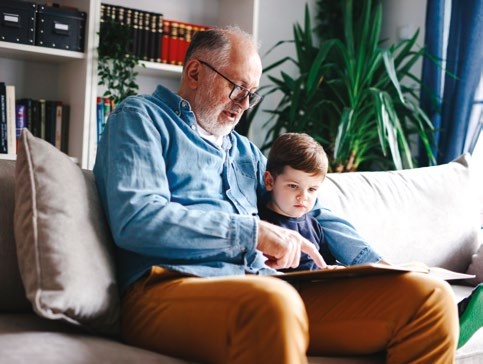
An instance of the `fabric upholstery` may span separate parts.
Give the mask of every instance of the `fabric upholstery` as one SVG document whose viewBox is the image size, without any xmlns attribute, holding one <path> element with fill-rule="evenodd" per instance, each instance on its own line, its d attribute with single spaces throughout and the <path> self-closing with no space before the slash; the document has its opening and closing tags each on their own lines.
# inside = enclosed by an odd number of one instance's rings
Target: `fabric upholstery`
<svg viewBox="0 0 483 364">
<path fill-rule="evenodd" d="M 119 300 L 115 276 L 114 260 L 112 252 L 113 244 L 97 195 L 93 174 L 89 171 L 83 171 L 67 156 L 45 141 L 33 136 L 28 130 L 24 129 L 19 146 L 16 166 L 15 211 L 14 223 L 18 262 L 22 278 L 28 298 L 31 302 L 36 313 L 46 318 L 63 320 L 84 326 L 97 332 L 105 334 L 118 334 Z"/>
<path fill-rule="evenodd" d="M 13 217 L 15 185 L 15 161 L 7 160 L 0 160 L 0 310 L 3 312 L 24 312 L 31 311 L 31 307 L 30 303 L 26 298 L 17 262 L 17 257 L 13 231 L 14 229 Z"/>
<path fill-rule="evenodd" d="M 477 252 L 472 256 L 472 260 L 469 267 L 467 272 L 468 274 L 472 274 L 476 276 L 475 279 L 469 280 L 469 283 L 475 284 L 483 282 L 483 245 L 480 245 L 480 246 Z M 483 233 L 482 231 L 482 235 L 483 237 Z"/>
<path fill-rule="evenodd" d="M 464 273 L 470 264 L 471 256 L 480 244 L 480 234 L 479 209 L 475 181 L 472 175 L 471 160 L 470 155 L 464 155 L 450 163 L 438 166 L 387 172 L 361 172 L 338 174 L 329 174 L 323 184 L 320 197 L 322 204 L 348 219 L 381 255 L 391 262 L 398 263 L 420 261 L 432 266 L 439 266 Z"/>
<path fill-rule="evenodd" d="M 31 314 L 5 314 L 0 316 L 0 363 L 23 364 L 27 363 L 44 364 L 133 364 L 137 363 L 148 364 L 188 364 L 187 362 L 146 350 L 126 345 L 120 342 L 88 334 L 77 328 L 58 321 L 47 320 Z"/>
</svg>

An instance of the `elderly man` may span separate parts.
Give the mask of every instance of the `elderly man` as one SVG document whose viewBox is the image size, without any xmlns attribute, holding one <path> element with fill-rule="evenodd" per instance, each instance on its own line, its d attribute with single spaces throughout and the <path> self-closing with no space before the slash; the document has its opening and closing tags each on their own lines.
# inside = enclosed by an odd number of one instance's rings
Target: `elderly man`
<svg viewBox="0 0 483 364">
<path fill-rule="evenodd" d="M 257 201 L 264 196 L 263 177 L 266 159 L 250 141 L 233 131 L 243 112 L 262 100 L 256 92 L 263 71 L 256 44 L 250 36 L 235 27 L 212 29 L 195 34 L 186 55 L 180 89 L 176 94 L 159 85 L 152 95 L 131 97 L 122 102 L 111 115 L 99 146 L 94 171 L 99 191 L 118 250 L 122 305 L 122 335 L 128 343 L 189 360 L 211 363 L 305 363 L 307 355 L 367 354 L 386 351 L 387 363 L 453 363 L 458 336 L 458 320 L 455 305 L 447 284 L 419 273 L 406 273 L 320 282 L 300 282 L 296 288 L 283 280 L 272 276 L 278 268 L 297 267 L 302 252 L 308 254 L 322 269 L 326 264 L 313 245 L 296 233 L 259 220 L 257 214 Z M 321 224 L 332 254 L 343 264 L 356 264 L 382 259 L 363 240 L 348 223 L 319 206 L 313 212 Z"/>
</svg>

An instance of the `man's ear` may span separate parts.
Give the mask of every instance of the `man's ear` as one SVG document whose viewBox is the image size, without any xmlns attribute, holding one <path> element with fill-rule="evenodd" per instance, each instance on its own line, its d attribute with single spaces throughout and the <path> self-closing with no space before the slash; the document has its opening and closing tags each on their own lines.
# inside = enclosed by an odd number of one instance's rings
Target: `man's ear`
<svg viewBox="0 0 483 364">
<path fill-rule="evenodd" d="M 265 171 L 264 174 L 264 181 L 265 187 L 267 191 L 271 191 L 273 188 L 274 179 L 270 172 L 269 171 Z"/>
<path fill-rule="evenodd" d="M 185 77 L 187 82 L 190 87 L 190 88 L 195 89 L 198 87 L 199 73 L 201 64 L 197 60 L 193 59 L 192 59 L 184 66 L 185 68 Z"/>
</svg>

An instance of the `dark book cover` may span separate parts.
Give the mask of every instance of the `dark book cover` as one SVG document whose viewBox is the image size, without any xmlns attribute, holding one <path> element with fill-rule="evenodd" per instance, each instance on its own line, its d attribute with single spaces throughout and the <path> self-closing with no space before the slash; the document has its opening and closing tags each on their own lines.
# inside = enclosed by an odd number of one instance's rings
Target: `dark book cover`
<svg viewBox="0 0 483 364">
<path fill-rule="evenodd" d="M 150 25 L 150 20 L 151 14 L 147 12 L 143 12 L 143 19 L 142 42 L 141 59 L 145 61 L 149 61 L 150 48 L 149 50 L 150 42 L 150 32 L 151 34 Z"/>
<path fill-rule="evenodd" d="M 160 63 L 162 60 L 161 53 L 162 55 L 162 45 L 163 27 L 163 23 L 164 15 L 162 14 L 158 14 L 158 16 L 157 20 L 158 20 L 156 32 L 156 52 L 155 50 L 156 56 L 156 62 Z"/>
<path fill-rule="evenodd" d="M 56 119 L 56 101 L 46 101 L 46 109 L 45 136 L 45 140 L 55 146 Z"/>
<path fill-rule="evenodd" d="M 39 137 L 42 139 L 46 140 L 46 120 L 47 116 L 46 111 L 46 100 L 44 99 L 39 99 Z"/>
<path fill-rule="evenodd" d="M 138 10 L 134 12 L 137 13 L 137 30 L 135 44 L 136 42 L 136 56 L 140 59 L 142 59 L 143 44 L 144 34 L 144 12 Z"/>
<path fill-rule="evenodd" d="M 4 82 L 0 82 L 0 153 L 4 154 L 8 154 L 8 142 L 7 121 L 7 112 L 6 89 L 6 85 Z"/>
<path fill-rule="evenodd" d="M 40 112 L 40 101 L 38 100 L 32 99 L 32 117 L 31 122 L 30 129 L 33 135 L 37 137 L 41 137 Z"/>
<path fill-rule="evenodd" d="M 60 147 L 61 151 L 67 154 L 68 154 L 69 142 L 69 135 L 70 113 L 70 106 L 66 104 L 62 105 L 62 124 L 61 139 L 61 143 Z"/>
<path fill-rule="evenodd" d="M 149 61 L 154 62 L 156 61 L 157 57 L 157 30 L 158 18 L 158 14 L 154 13 L 151 13 L 150 18 L 149 44 Z"/>
</svg>

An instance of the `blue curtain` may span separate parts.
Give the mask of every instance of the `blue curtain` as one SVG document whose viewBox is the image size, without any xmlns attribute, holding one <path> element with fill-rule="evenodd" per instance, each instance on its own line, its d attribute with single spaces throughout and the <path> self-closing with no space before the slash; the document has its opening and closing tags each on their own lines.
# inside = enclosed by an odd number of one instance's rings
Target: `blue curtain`
<svg viewBox="0 0 483 364">
<path fill-rule="evenodd" d="M 483 39 L 482 35 L 483 21 L 483 0 L 452 0 L 451 5 L 451 15 L 448 36 L 447 49 L 444 51 L 445 7 L 445 0 L 427 0 L 425 39 L 425 45 L 430 56 L 424 60 L 422 77 L 423 87 L 421 94 L 421 105 L 432 121 L 436 129 L 434 137 L 434 150 L 438 164 L 447 163 L 470 149 L 466 141 L 468 136 L 474 133 L 473 127 L 470 123 L 470 117 L 475 100 L 475 93 L 482 75 L 483 53 Z M 446 72 L 441 68 L 440 63 L 443 58 L 446 62 Z M 427 160 L 420 160 L 421 165 L 427 164 Z"/>
</svg>

